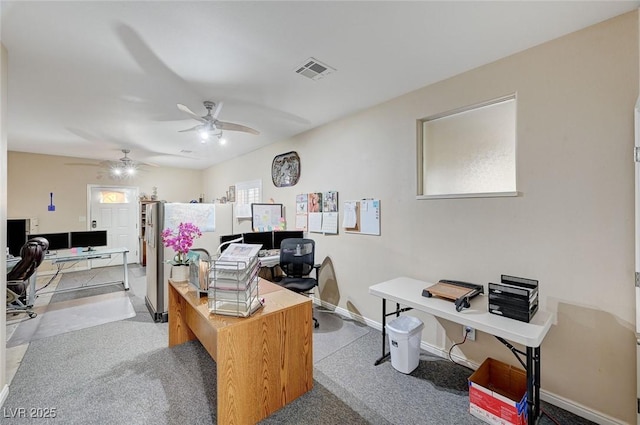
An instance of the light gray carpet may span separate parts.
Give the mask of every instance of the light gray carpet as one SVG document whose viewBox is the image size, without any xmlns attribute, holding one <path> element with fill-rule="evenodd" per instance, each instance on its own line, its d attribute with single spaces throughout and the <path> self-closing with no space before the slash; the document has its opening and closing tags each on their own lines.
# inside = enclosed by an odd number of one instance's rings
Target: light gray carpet
<svg viewBox="0 0 640 425">
<path fill-rule="evenodd" d="M 124 424 L 216 424 L 215 363 L 198 342 L 194 341 L 171 348 L 167 347 L 168 323 L 154 323 L 144 305 L 144 275 L 132 279 L 132 290 L 127 292 L 138 315 L 129 319 L 107 323 L 34 341 L 30 345 L 10 387 L 9 394 L 3 406 L 5 412 L 28 407 L 56 409 L 56 419 L 50 420 L 3 417 L 2 424 L 44 423 L 117 425 Z M 263 424 L 310 424 L 314 425 L 363 424 L 385 425 L 424 424 L 483 424 L 480 420 L 470 415 L 466 379 L 472 371 L 446 360 L 422 352 L 418 369 L 406 375 L 394 370 L 389 361 L 374 367 L 374 362 L 380 356 L 381 332 L 329 313 L 315 311 L 321 327 L 314 331 L 314 388 L 310 391 L 264 420 Z M 582 425 L 590 422 L 543 402 L 544 411 L 551 412 L 558 423 Z M 544 415 L 538 424 L 551 425 L 552 420 Z"/>
<path fill-rule="evenodd" d="M 313 352 L 313 356 L 314 364 L 330 355 L 341 348 L 353 342 L 370 331 L 369 327 L 359 322 L 343 318 L 341 316 L 320 308 L 314 308 L 314 316 L 323 325 L 314 329 Z"/>
<path fill-rule="evenodd" d="M 381 333 L 372 330 L 353 343 L 344 347 L 332 355 L 315 364 L 315 368 L 324 374 L 328 379 L 342 386 L 352 394 L 356 394 L 359 401 L 367 407 L 376 411 L 392 424 L 478 424 L 483 422 L 468 414 L 469 403 L 468 394 L 464 386 L 460 392 L 459 373 L 442 376 L 437 385 L 430 381 L 422 380 L 416 376 L 402 374 L 393 368 L 389 360 L 375 367 L 375 360 L 380 356 L 381 344 Z M 428 363 L 438 358 L 422 354 L 419 367 L 429 367 Z M 450 369 L 455 370 L 461 366 L 450 363 Z M 470 375 L 472 371 L 466 370 L 466 376 Z"/>
<path fill-rule="evenodd" d="M 45 306 L 33 308 L 38 315 L 34 318 L 23 320 L 18 326 L 7 343 L 7 347 L 12 347 L 60 334 L 119 320 L 130 318 L 136 315 L 128 296 L 122 291 L 118 293 L 112 293 L 87 297 L 60 302 L 51 303 Z"/>
</svg>

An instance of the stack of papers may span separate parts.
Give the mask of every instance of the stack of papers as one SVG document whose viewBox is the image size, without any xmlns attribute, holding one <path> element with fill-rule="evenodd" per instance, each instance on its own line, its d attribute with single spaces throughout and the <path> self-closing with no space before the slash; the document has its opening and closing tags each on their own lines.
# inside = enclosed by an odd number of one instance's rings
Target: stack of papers
<svg viewBox="0 0 640 425">
<path fill-rule="evenodd" d="M 220 256 L 218 259 L 219 261 L 230 262 L 240 262 L 249 263 L 251 260 L 256 258 L 258 254 L 262 247 L 262 244 L 251 244 L 231 243 L 227 248 Z"/>
</svg>

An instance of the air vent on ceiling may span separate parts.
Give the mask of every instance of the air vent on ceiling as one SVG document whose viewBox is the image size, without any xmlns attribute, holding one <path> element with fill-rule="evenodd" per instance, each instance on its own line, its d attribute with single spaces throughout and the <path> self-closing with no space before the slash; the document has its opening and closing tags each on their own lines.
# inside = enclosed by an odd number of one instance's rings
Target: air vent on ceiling
<svg viewBox="0 0 640 425">
<path fill-rule="evenodd" d="M 300 66 L 296 68 L 296 73 L 306 77 L 313 80 L 318 80 L 322 78 L 331 73 L 337 70 L 321 62 L 314 58 L 309 58 Z"/>
</svg>

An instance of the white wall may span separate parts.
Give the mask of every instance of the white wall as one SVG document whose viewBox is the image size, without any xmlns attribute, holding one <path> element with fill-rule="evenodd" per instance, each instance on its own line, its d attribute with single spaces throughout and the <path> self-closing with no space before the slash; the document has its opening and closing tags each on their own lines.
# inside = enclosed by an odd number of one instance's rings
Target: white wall
<svg viewBox="0 0 640 425">
<path fill-rule="evenodd" d="M 638 15 L 632 12 L 403 96 L 349 117 L 204 171 L 204 192 L 218 198 L 235 182 L 262 178 L 264 197 L 286 205 L 288 223 L 294 223 L 295 194 L 337 189 L 341 201 L 369 197 L 381 199 L 381 236 L 353 235 L 341 230 L 338 236 L 311 235 L 317 242 L 318 263 L 327 255 L 333 261 L 336 285 L 331 295 L 337 305 L 374 321 L 381 322 L 380 300 L 368 294 L 368 286 L 401 275 L 434 282 L 444 277 L 486 284 L 508 274 L 540 280 L 541 307 L 555 313 L 558 319 L 542 346 L 542 387 L 546 394 L 554 394 L 595 414 L 635 423 L 636 395 L 634 278 L 633 109 L 638 93 Z M 416 200 L 415 120 L 512 93 L 517 92 L 517 175 L 519 198 Z M 292 150 L 297 151 L 301 159 L 301 180 L 292 188 L 275 188 L 271 182 L 270 167 L 273 156 Z M 489 356 L 518 365 L 511 353 L 489 335 L 479 333 L 475 342 L 462 345 L 462 352 L 477 365 Z M 426 323 L 421 339 L 436 349 L 445 350 L 462 335 L 459 326 L 420 315 Z"/>
</svg>

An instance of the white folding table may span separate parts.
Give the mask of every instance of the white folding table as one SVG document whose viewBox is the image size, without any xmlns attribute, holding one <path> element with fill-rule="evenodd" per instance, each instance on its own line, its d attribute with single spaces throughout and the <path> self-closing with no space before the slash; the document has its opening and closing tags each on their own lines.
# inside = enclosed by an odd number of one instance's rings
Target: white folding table
<svg viewBox="0 0 640 425">
<path fill-rule="evenodd" d="M 471 299 L 469 308 L 457 311 L 453 301 L 436 297 L 428 297 L 422 296 L 422 290 L 434 284 L 406 277 L 400 277 L 374 285 L 369 288 L 369 293 L 382 299 L 382 356 L 375 362 L 376 366 L 388 358 L 390 353 L 386 351 L 386 316 L 398 316 L 403 312 L 414 309 L 493 335 L 513 352 L 526 370 L 527 384 L 528 422 L 531 425 L 536 422 L 541 412 L 540 407 L 540 346 L 551 326 L 553 315 L 548 312 L 539 310 L 529 323 L 519 321 L 493 314 L 488 312 L 488 301 L 486 296 L 479 295 Z M 386 300 L 394 301 L 396 305 L 395 311 L 387 314 L 386 307 Z M 508 342 L 509 341 L 526 346 L 526 352 L 522 352 Z M 520 359 L 519 355 L 526 355 L 526 364 Z"/>
</svg>

